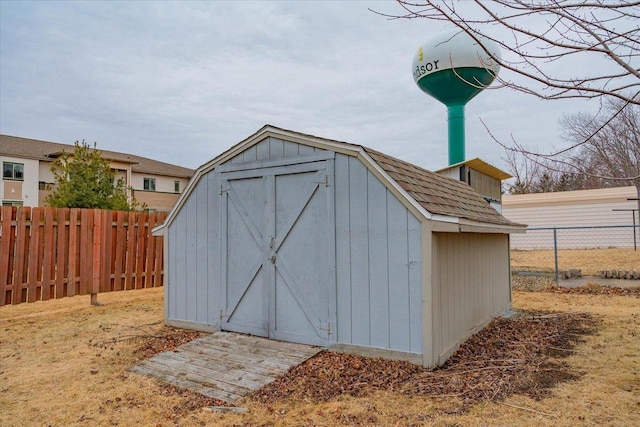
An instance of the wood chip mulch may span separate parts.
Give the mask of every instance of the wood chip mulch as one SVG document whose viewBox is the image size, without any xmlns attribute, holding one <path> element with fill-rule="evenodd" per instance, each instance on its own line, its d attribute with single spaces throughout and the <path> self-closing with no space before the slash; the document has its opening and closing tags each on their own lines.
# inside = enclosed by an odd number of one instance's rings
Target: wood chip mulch
<svg viewBox="0 0 640 427">
<path fill-rule="evenodd" d="M 253 400 L 267 404 L 279 401 L 294 400 L 314 402 L 327 401 L 341 394 L 364 396 L 376 390 L 396 391 L 409 395 L 426 395 L 438 397 L 459 397 L 465 406 L 487 400 L 501 400 L 512 394 L 522 394 L 535 398 L 543 397 L 551 387 L 560 382 L 579 378 L 583 373 L 572 369 L 560 359 L 571 354 L 583 335 L 594 333 L 599 321 L 587 313 L 528 313 L 514 318 L 497 318 L 481 331 L 467 340 L 442 367 L 432 371 L 408 363 L 324 351 L 304 363 L 292 368 L 287 373 L 251 395 Z"/>
<path fill-rule="evenodd" d="M 143 339 L 143 344 L 136 349 L 136 354 L 140 360 L 145 359 L 162 352 L 174 350 L 181 345 L 193 340 L 208 335 L 205 333 L 192 330 L 174 328 L 166 326 L 164 326 L 156 333 L 139 336 Z"/>
</svg>

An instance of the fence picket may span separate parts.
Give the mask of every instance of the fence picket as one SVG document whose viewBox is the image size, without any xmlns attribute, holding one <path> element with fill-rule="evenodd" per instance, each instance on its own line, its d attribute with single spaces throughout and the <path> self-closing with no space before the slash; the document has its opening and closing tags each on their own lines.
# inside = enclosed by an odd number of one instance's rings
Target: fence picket
<svg viewBox="0 0 640 427">
<path fill-rule="evenodd" d="M 127 241 L 127 254 L 126 277 L 126 290 L 135 289 L 134 279 L 136 255 L 136 236 L 137 236 L 135 220 L 135 213 L 130 212 L 128 218 Z"/>
<path fill-rule="evenodd" d="M 44 257 L 42 273 L 41 298 L 43 300 L 48 300 L 51 294 L 51 290 L 54 285 L 52 278 L 54 272 L 52 268 L 53 262 L 52 262 L 54 254 L 54 241 L 55 237 L 53 219 L 53 210 L 47 208 L 44 213 L 44 228 L 43 245 L 42 245 Z"/>
<path fill-rule="evenodd" d="M 27 250 L 28 244 L 28 237 L 26 223 L 28 217 L 30 220 L 31 213 L 31 209 L 28 207 L 19 211 L 19 214 L 17 218 L 16 228 L 17 232 L 16 253 L 17 266 L 13 284 L 14 286 L 12 298 L 12 304 L 18 304 L 23 302 L 23 288 L 22 284 L 26 282 L 27 271 L 25 267 L 26 259 L 29 254 Z M 24 296 L 26 302 L 26 293 Z"/>
<path fill-rule="evenodd" d="M 69 208 L 62 208 L 57 210 L 57 238 L 55 250 L 56 279 L 55 280 L 55 298 L 61 298 L 66 295 L 65 288 L 69 282 L 64 280 L 67 278 L 68 270 L 68 262 L 69 258 L 68 251 L 68 243 L 69 235 L 68 230 L 69 212 Z"/>
<path fill-rule="evenodd" d="M 106 211 L 84 209 L 11 207 L 0 207 L 0 306 L 98 292 L 155 287 L 162 285 L 163 265 L 163 240 L 152 235 L 152 229 L 166 218 L 166 214 Z"/>
<path fill-rule="evenodd" d="M 0 306 L 11 300 L 11 289 L 10 287 L 12 283 L 11 278 L 13 276 L 12 271 L 11 254 L 10 252 L 13 233 L 12 234 L 13 213 L 16 211 L 11 207 L 7 206 L 0 208 L 0 221 L 2 221 L 2 226 L 0 230 L 0 285 Z"/>
<path fill-rule="evenodd" d="M 119 291 L 125 289 L 123 286 L 123 264 L 126 258 L 124 250 L 126 248 L 125 243 L 125 237 L 124 220 L 125 212 L 121 211 L 116 212 L 115 242 L 114 253 L 115 251 L 114 272 L 114 290 Z"/>
<path fill-rule="evenodd" d="M 69 234 L 69 268 L 68 277 L 69 277 L 67 289 L 67 296 L 75 296 L 78 290 L 79 270 L 79 248 L 78 241 L 79 243 L 78 217 L 80 210 L 75 208 L 70 209 Z"/>
<path fill-rule="evenodd" d="M 148 215 L 144 212 L 140 214 L 138 223 L 137 238 L 136 270 L 135 289 L 139 289 L 144 288 L 144 267 L 146 263 L 146 252 L 145 229 L 148 218 Z"/>
</svg>

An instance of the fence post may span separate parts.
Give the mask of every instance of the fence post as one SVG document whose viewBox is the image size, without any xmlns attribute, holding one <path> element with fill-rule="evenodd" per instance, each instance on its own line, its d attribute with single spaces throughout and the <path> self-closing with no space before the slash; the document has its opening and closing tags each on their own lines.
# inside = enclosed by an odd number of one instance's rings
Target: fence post
<svg viewBox="0 0 640 427">
<path fill-rule="evenodd" d="M 555 272 L 555 282 L 557 287 L 559 284 L 559 276 L 558 259 L 558 255 L 557 234 L 557 228 L 553 227 L 554 252 Z"/>
<path fill-rule="evenodd" d="M 94 209 L 93 238 L 93 269 L 91 289 L 90 293 L 91 295 L 91 305 L 99 305 L 97 298 L 100 287 L 100 283 L 102 268 L 101 269 L 102 253 L 102 211 L 99 209 Z"/>
</svg>

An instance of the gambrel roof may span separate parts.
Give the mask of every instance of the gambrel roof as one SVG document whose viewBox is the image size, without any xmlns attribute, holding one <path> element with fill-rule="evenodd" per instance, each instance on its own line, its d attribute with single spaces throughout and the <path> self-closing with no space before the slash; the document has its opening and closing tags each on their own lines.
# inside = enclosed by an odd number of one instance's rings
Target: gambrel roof
<svg viewBox="0 0 640 427">
<path fill-rule="evenodd" d="M 258 131 L 198 168 L 194 176 L 162 226 L 156 227 L 158 232 L 171 222 L 200 177 L 250 147 L 269 137 L 273 137 L 357 157 L 406 205 L 411 208 L 412 212 L 431 220 L 449 224 L 447 231 L 523 232 L 526 226 L 511 222 L 500 214 L 481 196 L 466 183 L 446 177 L 364 146 L 318 137 L 267 125 Z"/>
<path fill-rule="evenodd" d="M 464 182 L 443 176 L 407 162 L 389 156 L 366 147 L 363 147 L 366 152 L 405 190 L 421 205 L 430 213 L 467 219 L 480 222 L 502 225 L 512 225 L 513 223 L 497 212 L 487 201 L 468 185 Z"/>
</svg>

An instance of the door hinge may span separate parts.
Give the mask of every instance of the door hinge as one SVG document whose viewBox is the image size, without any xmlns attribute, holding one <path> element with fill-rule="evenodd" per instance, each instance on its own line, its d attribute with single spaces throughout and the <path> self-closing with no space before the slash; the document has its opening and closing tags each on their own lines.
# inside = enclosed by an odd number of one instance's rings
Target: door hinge
<svg viewBox="0 0 640 427">
<path fill-rule="evenodd" d="M 220 193 L 218 194 L 222 195 L 226 192 L 228 192 L 230 188 L 225 188 L 225 187 L 222 183 L 220 186 Z"/>
<path fill-rule="evenodd" d="M 328 175 L 324 175 L 324 178 L 320 181 L 313 181 L 316 183 L 325 185 L 325 187 L 328 187 L 329 185 L 329 179 Z"/>
<path fill-rule="evenodd" d="M 325 331 L 329 337 L 332 333 L 332 322 L 330 322 L 330 321 L 326 323 L 326 327 L 320 326 L 318 329 Z"/>
<path fill-rule="evenodd" d="M 220 308 L 219 316 L 220 320 L 227 319 L 231 316 L 230 315 L 226 313 L 221 309 Z"/>
</svg>

